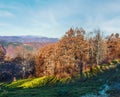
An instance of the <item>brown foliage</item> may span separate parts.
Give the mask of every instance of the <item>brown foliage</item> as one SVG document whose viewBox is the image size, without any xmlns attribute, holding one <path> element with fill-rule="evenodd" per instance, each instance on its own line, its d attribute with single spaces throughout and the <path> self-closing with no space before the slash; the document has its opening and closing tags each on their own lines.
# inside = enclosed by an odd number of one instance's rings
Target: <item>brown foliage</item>
<svg viewBox="0 0 120 97">
<path fill-rule="evenodd" d="M 41 49 L 40 50 L 37 55 L 36 58 L 36 75 L 38 76 L 51 75 L 55 75 L 59 77 L 71 76 L 75 73 L 79 71 L 80 71 L 78 67 L 82 68 L 80 64 L 79 63 L 85 60 L 85 58 L 87 50 L 87 42 L 84 38 L 84 30 L 82 29 L 70 29 L 65 35 L 58 43 L 49 45 L 46 46 Z"/>
<path fill-rule="evenodd" d="M 50 75 L 52 72 L 51 70 L 49 73 L 50 68 L 52 70 L 54 70 L 54 67 L 50 65 L 52 65 L 52 60 L 54 48 L 55 45 L 54 44 L 50 44 L 48 45 L 47 45 L 40 49 L 37 53 L 35 58 L 36 60 L 36 64 L 38 65 L 35 66 L 36 70 L 36 76 Z"/>
<path fill-rule="evenodd" d="M 92 33 L 95 33 L 89 36 L 91 37 L 85 37 L 85 30 L 81 28 L 82 29 L 75 28 L 77 29 L 73 29 L 71 28 L 57 43 L 47 45 L 40 49 L 36 55 L 35 60 L 36 58 L 36 64 L 35 68 L 36 72 L 36 76 L 47 76 L 54 75 L 60 78 L 65 77 L 69 77 L 73 76 L 77 73 L 80 73 L 81 77 L 83 72 L 83 71 L 88 69 L 86 68 L 88 68 L 92 71 L 92 67 L 94 67 L 96 65 L 101 65 L 105 60 L 109 60 L 109 58 L 120 58 L 120 41 L 119 34 L 113 34 L 107 39 L 109 40 L 104 39 L 101 32 L 98 30 Z"/>
<path fill-rule="evenodd" d="M 117 33 L 115 34 L 111 34 L 111 35 L 108 39 L 107 43 L 108 47 L 108 58 L 112 59 L 119 58 L 120 58 L 120 41 L 119 34 Z"/>
</svg>

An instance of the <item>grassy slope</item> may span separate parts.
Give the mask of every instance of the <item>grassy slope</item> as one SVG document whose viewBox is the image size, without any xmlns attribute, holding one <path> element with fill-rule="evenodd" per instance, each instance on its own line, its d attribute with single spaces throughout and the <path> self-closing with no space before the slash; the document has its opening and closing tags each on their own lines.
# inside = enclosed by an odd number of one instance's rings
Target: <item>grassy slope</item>
<svg viewBox="0 0 120 97">
<path fill-rule="evenodd" d="M 3 87 L 0 90 L 0 97 L 79 97 L 86 94 L 91 93 L 92 93 L 95 95 L 99 95 L 99 91 L 103 89 L 103 85 L 106 84 L 111 85 L 112 83 L 118 81 L 116 82 L 120 83 L 119 76 L 120 78 L 120 66 L 114 64 L 109 66 L 108 65 L 104 65 L 101 70 L 100 66 L 95 68 L 94 67 L 92 75 L 90 72 L 84 72 L 83 77 L 79 79 L 80 78 L 76 77 L 73 79 L 58 79 L 54 77 L 46 77 L 36 78 L 21 80 L 16 81 L 9 84 L 4 84 L 0 85 Z M 115 95 L 115 93 L 117 90 L 116 91 L 111 89 L 110 89 L 106 92 L 108 93 L 112 96 L 119 97 Z M 117 95 L 119 95 L 119 92 L 117 92 Z M 112 63 L 117 63 L 115 62 L 114 62 Z"/>
</svg>

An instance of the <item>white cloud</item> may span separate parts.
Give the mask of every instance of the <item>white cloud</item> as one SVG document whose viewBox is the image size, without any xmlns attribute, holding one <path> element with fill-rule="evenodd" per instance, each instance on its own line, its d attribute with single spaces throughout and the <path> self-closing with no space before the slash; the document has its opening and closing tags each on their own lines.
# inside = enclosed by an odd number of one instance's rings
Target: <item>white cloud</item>
<svg viewBox="0 0 120 97">
<path fill-rule="evenodd" d="M 0 11 L 0 17 L 13 17 L 15 15 L 13 13 L 6 11 Z"/>
<path fill-rule="evenodd" d="M 120 17 L 118 17 L 120 11 L 119 0 L 101 1 L 97 1 L 91 0 L 93 1 L 87 0 L 60 0 L 52 2 L 48 1 L 34 0 L 36 1 L 35 6 L 31 7 L 21 3 L 17 4 L 15 2 L 15 6 L 7 5 L 5 6 L 0 4 L 0 8 L 4 8 L 12 10 L 15 10 L 13 11 L 0 11 L 0 18 L 3 17 L 12 17 L 15 15 L 16 17 L 9 21 L 7 22 L 13 24 L 13 28 L 14 30 L 17 26 L 16 32 L 21 30 L 19 29 L 21 29 L 23 33 L 25 32 L 29 34 L 40 34 L 48 36 L 48 35 L 51 36 L 53 35 L 58 37 L 64 34 L 68 29 L 74 25 L 74 27 L 81 26 L 79 27 L 84 27 L 88 30 L 89 29 L 93 30 L 99 28 L 102 30 L 109 32 L 116 32 L 120 30 Z M 0 26 L 5 25 L 7 24 L 1 23 Z M 14 12 L 14 14 L 12 13 L 10 12 Z"/>
<path fill-rule="evenodd" d="M 111 18 L 107 18 L 107 19 L 104 17 L 102 17 L 98 15 L 97 17 L 97 14 L 95 18 L 93 17 L 89 17 L 88 21 L 87 19 L 86 21 L 87 21 L 84 25 L 87 29 L 88 31 L 92 31 L 96 29 L 99 29 L 103 31 L 104 32 L 106 32 L 106 35 L 113 33 L 120 33 L 120 17 L 118 16 Z"/>
</svg>

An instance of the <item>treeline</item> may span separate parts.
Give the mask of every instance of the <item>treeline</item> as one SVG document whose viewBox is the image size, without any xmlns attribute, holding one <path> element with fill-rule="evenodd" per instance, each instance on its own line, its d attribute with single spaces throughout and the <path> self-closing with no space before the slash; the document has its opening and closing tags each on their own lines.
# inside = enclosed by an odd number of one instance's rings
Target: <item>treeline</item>
<svg viewBox="0 0 120 97">
<path fill-rule="evenodd" d="M 81 28 L 75 28 L 77 29 L 70 28 L 65 34 L 57 43 L 50 44 L 46 45 L 39 50 L 33 53 L 31 52 L 28 53 L 26 50 L 22 49 L 18 51 L 18 55 L 14 58 L 10 58 L 6 55 L 6 51 L 2 45 L 0 45 L 0 81 L 9 81 L 14 79 L 14 78 L 18 79 L 31 77 L 50 76 L 55 76 L 59 78 L 69 77 L 73 77 L 74 75 L 79 74 L 82 76 L 84 71 L 90 70 L 92 73 L 92 69 L 97 65 L 102 66 L 103 64 L 107 64 L 109 65 L 112 60 L 120 58 L 120 38 L 118 33 L 105 37 L 103 33 L 99 30 L 95 30 L 95 31 L 89 33 L 85 31 L 85 30 Z"/>
<path fill-rule="evenodd" d="M 112 34 L 109 36 L 105 37 L 103 33 L 99 30 L 96 30 L 92 32 L 88 33 L 83 29 L 82 28 L 78 29 L 79 28 L 73 29 L 71 28 L 57 43 L 48 45 L 40 49 L 37 54 L 35 58 L 36 60 L 35 71 L 35 75 L 39 77 L 40 76 L 49 76 L 51 75 L 56 76 L 60 78 L 67 77 L 71 77 L 75 75 L 76 74 L 80 73 L 80 76 L 82 76 L 83 72 L 89 69 L 92 73 L 92 68 L 95 66 L 99 65 L 108 64 L 109 65 L 112 60 L 120 58 L 120 40 L 119 35 L 118 33 L 114 34 Z"/>
</svg>

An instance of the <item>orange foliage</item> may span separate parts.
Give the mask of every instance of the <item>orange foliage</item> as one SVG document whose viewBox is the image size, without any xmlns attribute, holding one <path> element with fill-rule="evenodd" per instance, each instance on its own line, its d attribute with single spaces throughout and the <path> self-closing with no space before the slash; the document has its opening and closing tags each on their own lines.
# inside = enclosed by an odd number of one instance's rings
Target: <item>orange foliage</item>
<svg viewBox="0 0 120 97">
<path fill-rule="evenodd" d="M 108 48 L 108 56 L 110 59 L 119 58 L 120 58 L 120 41 L 119 34 L 117 33 L 115 34 L 111 34 L 111 36 L 109 38 L 107 42 Z"/>
<path fill-rule="evenodd" d="M 70 29 L 65 35 L 58 43 L 49 45 L 46 46 L 41 49 L 40 50 L 37 55 L 36 58 L 36 74 L 37 76 L 52 75 L 56 75 L 58 77 L 72 76 L 76 73 L 80 71 L 78 67 L 82 68 L 79 63 L 86 59 L 85 58 L 87 50 L 87 42 L 84 38 L 84 33 L 83 29 Z"/>
<path fill-rule="evenodd" d="M 108 59 L 107 57 L 117 58 L 120 57 L 120 49 L 119 51 L 120 45 L 120 41 L 119 34 L 117 34 L 110 36 L 108 40 L 103 39 L 102 35 L 100 32 L 100 31 L 95 32 L 95 36 L 93 38 L 93 36 L 86 39 L 85 34 L 85 30 L 83 29 L 77 29 L 79 28 L 73 29 L 71 28 L 57 43 L 47 45 L 40 49 L 36 55 L 36 63 L 35 68 L 36 72 L 36 76 L 48 76 L 52 75 L 56 76 L 60 78 L 65 77 L 69 77 L 73 76 L 77 73 L 80 73 L 81 77 L 82 75 L 83 70 L 88 70 L 87 68 L 89 67 L 92 71 L 92 66 L 93 68 L 94 64 L 101 65 L 104 60 Z"/>
</svg>

